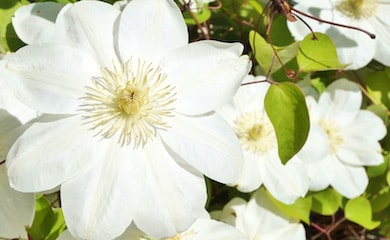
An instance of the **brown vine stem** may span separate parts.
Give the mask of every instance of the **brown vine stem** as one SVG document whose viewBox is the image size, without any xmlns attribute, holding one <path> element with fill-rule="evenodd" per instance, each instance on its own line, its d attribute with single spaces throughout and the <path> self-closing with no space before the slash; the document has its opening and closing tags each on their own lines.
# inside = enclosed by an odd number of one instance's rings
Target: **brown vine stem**
<svg viewBox="0 0 390 240">
<path fill-rule="evenodd" d="M 321 236 L 325 234 L 328 240 L 332 240 L 331 233 L 334 230 L 342 223 L 347 220 L 345 217 L 343 217 L 336 222 L 334 222 L 334 214 L 332 217 L 332 223 L 329 227 L 323 228 L 320 226 L 314 223 L 311 223 L 311 227 L 312 226 L 317 229 L 317 230 L 321 232 L 319 233 L 314 236 L 313 236 L 312 240 L 314 240 Z"/>
</svg>

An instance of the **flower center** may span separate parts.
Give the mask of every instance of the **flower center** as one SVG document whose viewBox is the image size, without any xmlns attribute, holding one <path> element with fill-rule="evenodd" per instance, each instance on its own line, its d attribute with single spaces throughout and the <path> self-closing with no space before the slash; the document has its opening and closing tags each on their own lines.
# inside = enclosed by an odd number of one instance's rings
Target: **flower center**
<svg viewBox="0 0 390 240">
<path fill-rule="evenodd" d="M 174 117 L 172 103 L 176 100 L 175 95 L 174 88 L 165 82 L 166 75 L 162 73 L 160 68 L 154 68 L 151 64 L 137 60 L 131 59 L 117 67 L 115 65 L 112 71 L 107 68 L 102 68 L 102 77 L 92 77 L 93 87 L 87 87 L 85 96 L 82 98 L 84 102 L 80 107 L 85 124 L 92 124 L 91 130 L 98 130 L 96 135 L 100 135 L 104 138 L 118 137 L 118 143 L 122 145 L 129 145 L 131 142 L 135 148 L 145 145 L 149 138 L 155 137 L 157 129 L 165 129 L 169 127 L 164 119 L 167 117 Z"/>
<path fill-rule="evenodd" d="M 343 14 L 348 17 L 356 19 L 367 18 L 374 16 L 376 12 L 376 7 L 377 9 L 378 5 L 375 0 L 342 0 L 336 5 L 336 9 Z"/>
<path fill-rule="evenodd" d="M 320 125 L 326 133 L 328 137 L 330 144 L 330 149 L 331 153 L 332 153 L 336 152 L 338 148 L 344 141 L 341 133 L 339 128 L 332 122 L 326 121 L 322 121 L 321 120 Z"/>
<path fill-rule="evenodd" d="M 277 146 L 276 135 L 275 137 L 274 129 L 271 123 L 266 115 L 258 112 L 247 112 L 238 117 L 235 122 L 235 131 L 244 149 L 252 152 L 256 154 L 263 155 L 269 151 L 275 149 Z"/>
</svg>

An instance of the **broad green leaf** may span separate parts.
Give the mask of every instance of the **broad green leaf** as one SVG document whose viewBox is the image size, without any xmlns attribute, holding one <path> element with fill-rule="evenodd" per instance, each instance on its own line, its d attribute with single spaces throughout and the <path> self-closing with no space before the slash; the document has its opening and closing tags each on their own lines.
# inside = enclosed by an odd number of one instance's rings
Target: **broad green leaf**
<svg viewBox="0 0 390 240">
<path fill-rule="evenodd" d="M 376 194 L 370 198 L 371 205 L 372 207 L 372 211 L 375 213 L 383 211 L 386 208 L 390 205 L 390 187 L 388 186 L 387 186 L 382 189 Z"/>
<path fill-rule="evenodd" d="M 308 34 L 300 43 L 299 50 L 297 55 L 297 59 L 300 70 L 305 72 L 314 71 L 328 70 L 333 69 L 339 69 L 348 66 L 339 62 L 336 50 L 332 41 L 327 35 L 320 33 L 315 33 L 318 39 L 313 41 L 312 34 Z"/>
<path fill-rule="evenodd" d="M 389 74 L 390 68 L 387 68 L 383 71 L 377 71 L 367 75 L 364 80 L 366 84 L 368 93 L 369 93 L 370 98 L 374 101 L 375 104 L 381 104 L 385 105 L 389 110 L 390 108 L 390 72 Z"/>
<path fill-rule="evenodd" d="M 370 230 L 374 229 L 380 225 L 380 221 L 373 221 L 372 218 L 372 210 L 370 202 L 365 198 L 363 197 L 359 197 L 352 199 L 347 202 L 344 211 L 345 213 L 345 217 L 349 220 L 358 224 Z"/>
<path fill-rule="evenodd" d="M 278 144 L 278 153 L 282 163 L 286 163 L 301 149 L 305 142 L 309 133 L 310 123 L 308 112 L 304 95 L 300 89 L 295 84 L 288 82 L 285 82 L 271 85 L 265 97 L 264 103 L 267 114 L 274 127 Z"/>
<path fill-rule="evenodd" d="M 259 34 L 253 31 L 249 32 L 249 42 L 254 53 L 256 61 L 257 61 L 266 74 L 271 68 L 271 73 L 275 72 L 282 67 L 281 63 L 278 60 L 271 45 Z M 276 50 L 280 60 L 285 64 L 291 60 L 296 56 L 298 52 L 299 42 L 295 42 L 287 46 L 282 47 L 278 47 L 274 46 L 275 51 Z"/>
<path fill-rule="evenodd" d="M 283 213 L 293 218 L 301 220 L 306 223 L 310 225 L 310 214 L 312 203 L 312 198 L 311 196 L 307 196 L 304 198 L 298 198 L 295 203 L 289 205 L 281 202 L 276 199 L 267 191 L 266 190 L 267 195 Z"/>
<path fill-rule="evenodd" d="M 389 157 L 390 157 L 389 155 L 385 155 L 387 156 L 384 156 L 384 162 L 382 164 L 375 166 L 371 166 L 367 167 L 367 173 L 370 178 L 375 177 L 376 177 L 385 173 L 388 169 Z"/>
<path fill-rule="evenodd" d="M 342 196 L 333 189 L 332 188 L 328 188 L 324 190 L 319 192 L 316 192 L 311 195 L 313 199 L 312 208 L 312 210 L 320 214 L 325 215 L 332 215 L 337 212 L 342 203 Z"/>
<path fill-rule="evenodd" d="M 36 210 L 33 223 L 31 227 L 27 229 L 29 236 L 33 239 L 48 239 L 46 240 L 56 239 L 59 235 L 65 228 L 65 224 L 64 217 L 61 210 L 53 210 L 50 204 L 46 198 L 42 195 L 36 197 Z"/>
<path fill-rule="evenodd" d="M 23 5 L 29 4 L 28 0 L 0 0 L 0 53 L 8 51 L 15 51 L 24 45 L 24 44 L 17 36 L 11 22 L 13 14 L 17 9 Z"/>
</svg>

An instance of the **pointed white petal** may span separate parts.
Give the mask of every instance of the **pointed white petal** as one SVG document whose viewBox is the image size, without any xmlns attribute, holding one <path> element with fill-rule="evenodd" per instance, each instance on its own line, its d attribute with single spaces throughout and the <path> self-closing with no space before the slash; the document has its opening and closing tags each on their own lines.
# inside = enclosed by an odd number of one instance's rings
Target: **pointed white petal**
<svg viewBox="0 0 390 240">
<path fill-rule="evenodd" d="M 150 236 L 161 238 L 171 237 L 177 233 L 187 230 L 194 221 L 205 214 L 204 206 L 207 198 L 205 184 L 203 177 L 200 173 L 192 169 L 185 168 L 177 163 L 175 155 L 164 147 L 157 137 L 153 142 L 148 143 L 143 150 L 143 156 L 135 161 L 137 172 L 132 174 L 137 185 L 132 186 L 137 194 L 139 201 L 135 207 L 137 211 L 134 218 L 134 222 L 139 228 Z"/>
<path fill-rule="evenodd" d="M 363 193 L 367 186 L 368 182 L 368 178 L 364 168 L 362 167 L 356 167 L 341 163 L 335 156 L 328 158 L 330 162 L 329 166 L 332 167 L 326 171 L 333 171 L 333 178 L 330 179 L 330 183 L 333 188 L 342 195 L 350 199 L 358 196 Z"/>
<path fill-rule="evenodd" d="M 239 178 L 233 185 L 237 187 L 237 189 L 243 192 L 250 192 L 255 190 L 260 187 L 260 186 L 263 182 L 264 177 L 260 172 L 259 168 L 260 169 L 266 165 L 259 159 L 259 156 L 255 155 L 250 152 L 246 151 L 244 151 L 244 161 L 243 168 L 240 174 Z"/>
<path fill-rule="evenodd" d="M 44 46 L 30 45 L 18 50 L 15 54 L 10 54 L 6 55 L 5 60 L 7 61 L 6 68 L 2 74 L 3 78 L 7 83 L 15 92 L 22 102 L 40 112 L 58 114 L 75 113 L 80 102 L 79 98 L 83 96 L 85 90 L 85 86 L 90 83 L 91 76 L 100 76 L 100 69 L 95 65 L 93 60 L 86 54 L 78 49 L 62 46 L 55 44 L 45 44 Z"/>
<path fill-rule="evenodd" d="M 188 115 L 193 115 L 202 114 L 213 110 L 228 102 L 233 97 L 245 76 L 247 75 L 251 64 L 247 56 L 239 56 L 242 54 L 243 46 L 237 43 L 232 44 L 213 41 L 202 41 L 193 43 L 171 52 L 161 63 L 162 70 L 167 73 L 167 78 L 172 84 L 177 92 L 176 111 Z"/>
<path fill-rule="evenodd" d="M 45 122 L 44 121 L 35 123 L 23 133 L 21 137 L 14 144 L 8 154 L 6 162 L 10 179 L 11 186 L 20 191 L 27 192 L 37 192 L 52 189 L 68 179 L 91 167 L 97 158 L 101 153 L 99 146 L 98 138 L 93 138 L 89 132 L 85 128 L 80 126 L 80 121 L 78 116 L 61 119 L 56 119 Z"/>
<path fill-rule="evenodd" d="M 101 67 L 111 67 L 113 63 L 117 61 L 117 56 L 115 52 L 114 37 L 114 23 L 121 12 L 110 4 L 98 1 L 80 1 L 61 11 L 56 22 L 56 34 L 58 42 L 78 48 L 86 52 L 95 59 L 97 65 Z"/>
<path fill-rule="evenodd" d="M 121 235 L 130 224 L 133 219 L 134 213 L 139 206 L 136 200 L 139 195 L 135 190 L 140 188 L 133 187 L 136 183 L 133 176 L 137 171 L 133 163 L 136 161 L 145 161 L 141 154 L 135 152 L 130 148 L 122 147 L 115 142 L 107 140 L 103 140 L 99 147 L 106 150 L 98 155 L 94 165 L 90 168 L 71 179 L 65 182 L 61 186 L 61 193 L 62 205 L 66 222 L 69 229 L 73 236 L 80 239 L 112 239 Z M 90 149 L 90 151 L 95 151 L 98 149 Z"/>
<path fill-rule="evenodd" d="M 231 183 L 237 180 L 242 167 L 243 158 L 241 146 L 236 136 L 231 128 L 218 114 L 214 113 L 209 115 L 196 117 L 187 117 L 177 114 L 169 124 L 172 127 L 161 133 L 163 140 L 172 151 L 185 161 L 202 173 L 215 180 L 224 183 Z"/>
<path fill-rule="evenodd" d="M 58 14 L 65 5 L 52 2 L 40 2 L 23 6 L 19 8 L 15 13 L 12 19 L 12 23 L 18 36 L 21 40 L 27 44 L 35 44 L 53 42 L 55 41 L 55 21 Z"/>
<path fill-rule="evenodd" d="M 182 46 L 188 44 L 188 35 L 186 26 L 182 15 L 177 5 L 171 0 L 158 1 L 150 0 L 132 0 L 124 9 L 119 22 L 119 33 L 118 40 L 119 52 L 123 61 L 125 61 L 132 57 L 140 58 L 145 61 L 149 61 L 157 63 L 169 52 L 174 49 Z"/>
</svg>

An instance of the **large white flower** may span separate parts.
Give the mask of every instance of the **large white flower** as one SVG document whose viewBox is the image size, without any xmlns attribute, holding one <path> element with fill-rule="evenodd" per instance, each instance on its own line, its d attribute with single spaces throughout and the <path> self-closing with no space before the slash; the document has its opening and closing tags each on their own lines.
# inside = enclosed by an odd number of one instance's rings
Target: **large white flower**
<svg viewBox="0 0 390 240">
<path fill-rule="evenodd" d="M 320 190 L 325 188 L 330 185 L 336 189 L 339 193 L 348 198 L 353 198 L 363 193 L 368 183 L 368 179 L 365 170 L 363 166 L 368 166 L 377 165 L 383 162 L 383 158 L 381 154 L 381 147 L 378 141 L 384 137 L 386 133 L 386 129 L 382 120 L 374 114 L 366 110 L 360 110 L 362 102 L 362 94 L 359 88 L 356 84 L 345 79 L 341 79 L 334 82 L 328 86 L 326 91 L 321 95 L 317 103 L 313 98 L 309 97 L 307 99 L 310 111 L 310 116 L 313 127 L 312 134 L 307 141 L 311 144 L 308 148 L 314 149 L 318 148 L 325 149 L 326 156 L 313 161 L 316 156 L 308 157 L 302 157 L 310 175 L 310 190 Z"/>
<path fill-rule="evenodd" d="M 24 47 L 8 57 L 6 76 L 9 83 L 26 103 L 44 113 L 53 114 L 52 120 L 35 123 L 14 144 L 8 155 L 7 163 L 11 186 L 20 191 L 33 192 L 48 190 L 61 185 L 62 207 L 68 228 L 75 237 L 85 239 L 112 239 L 122 234 L 132 221 L 143 231 L 154 237 L 170 237 L 188 228 L 205 210 L 206 192 L 203 174 L 222 183 L 228 183 L 237 179 L 242 163 L 242 155 L 238 141 L 230 127 L 213 110 L 223 104 L 234 95 L 240 83 L 249 70 L 250 62 L 247 56 L 240 57 L 243 45 L 208 41 L 188 44 L 188 34 L 182 15 L 176 4 L 170 0 L 133 0 L 121 11 L 106 3 L 95 1 L 82 1 L 62 8 L 55 21 L 55 40 L 45 44 L 34 44 Z"/>
<path fill-rule="evenodd" d="M 376 35 L 376 39 L 372 39 L 367 35 L 359 31 L 339 27 L 319 22 L 302 16 L 307 23 L 317 32 L 323 32 L 330 36 L 335 44 L 340 61 L 344 63 L 349 64 L 348 69 L 357 69 L 363 67 L 369 63 L 373 58 L 386 65 L 390 65 L 390 49 L 388 46 L 388 40 L 390 37 L 390 20 L 389 16 L 390 8 L 388 1 L 370 0 L 325 0 L 321 1 L 303 0 L 296 0 L 297 5 L 294 8 L 322 19 L 361 28 Z M 308 29 L 303 23 L 299 22 L 289 22 L 288 27 L 297 40 L 302 40 L 303 37 L 309 33 Z"/>
<path fill-rule="evenodd" d="M 244 199 L 238 198 L 234 198 L 219 212 L 212 212 L 212 216 L 218 219 L 234 226 L 243 232 L 250 240 L 296 240 L 305 239 L 305 230 L 302 224 L 296 219 L 287 216 L 278 209 L 266 194 L 263 188 L 261 188 L 255 192 L 251 199 L 247 203 Z"/>
<path fill-rule="evenodd" d="M 234 184 L 240 190 L 246 192 L 254 191 L 263 184 L 275 198 L 286 203 L 292 203 L 299 197 L 305 195 L 308 189 L 308 176 L 301 160 L 296 157 L 292 158 L 286 165 L 283 165 L 279 158 L 278 153 L 277 141 L 274 129 L 264 109 L 264 98 L 270 84 L 266 82 L 258 84 L 253 84 L 241 86 L 231 103 L 224 106 L 218 110 L 221 114 L 230 124 L 235 131 L 241 143 L 244 154 L 244 167 L 239 179 Z M 251 82 L 262 79 L 262 77 L 255 77 L 249 74 L 244 82 Z"/>
<path fill-rule="evenodd" d="M 199 218 L 185 231 L 177 234 L 171 238 L 163 238 L 165 239 L 151 237 L 146 234 L 137 228 L 133 222 L 128 229 L 119 237 L 114 240 L 243 240 L 248 239 L 242 232 L 235 228 L 225 223 L 217 221 L 207 218 Z M 75 239 L 67 230 L 61 234 L 58 240 L 73 240 Z"/>
</svg>

